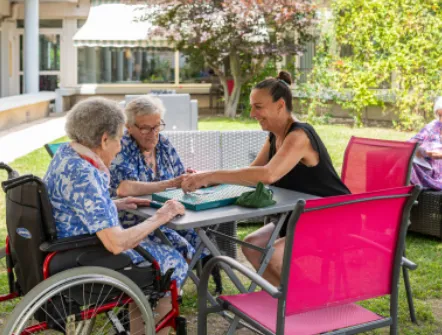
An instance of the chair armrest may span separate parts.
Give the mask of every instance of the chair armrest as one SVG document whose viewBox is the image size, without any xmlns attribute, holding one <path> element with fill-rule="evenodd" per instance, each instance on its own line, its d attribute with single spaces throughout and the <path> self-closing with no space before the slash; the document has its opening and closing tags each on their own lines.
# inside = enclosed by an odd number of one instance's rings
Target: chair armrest
<svg viewBox="0 0 442 335">
<path fill-rule="evenodd" d="M 207 294 L 208 284 L 209 277 L 211 273 L 214 266 L 219 263 L 223 263 L 227 265 L 233 269 L 238 271 L 245 276 L 262 288 L 265 291 L 274 298 L 278 298 L 281 297 L 282 293 L 281 291 L 255 272 L 249 269 L 235 260 L 229 257 L 225 256 L 216 256 L 209 261 L 204 267 L 203 271 L 200 278 L 200 284 L 198 290 L 198 296 L 204 296 Z"/>
<path fill-rule="evenodd" d="M 414 263 L 408 259 L 404 257 L 402 257 L 402 266 L 410 270 L 414 270 L 417 269 L 418 265 Z"/>
<path fill-rule="evenodd" d="M 90 246 L 100 245 L 101 242 L 96 235 L 79 235 L 81 236 L 76 236 L 65 238 L 57 239 L 53 241 L 49 242 L 45 242 L 40 245 L 40 250 L 44 252 L 49 252 L 62 251 L 82 248 Z"/>
</svg>

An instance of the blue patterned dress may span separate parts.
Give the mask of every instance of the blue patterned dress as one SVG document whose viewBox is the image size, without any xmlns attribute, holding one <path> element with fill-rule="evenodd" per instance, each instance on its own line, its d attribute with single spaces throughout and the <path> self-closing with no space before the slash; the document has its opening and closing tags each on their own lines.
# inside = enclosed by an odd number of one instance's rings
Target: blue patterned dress
<svg viewBox="0 0 442 335">
<path fill-rule="evenodd" d="M 116 197 L 116 191 L 120 183 L 127 180 L 134 181 L 151 182 L 169 180 L 177 177 L 185 173 L 185 169 L 175 149 L 168 139 L 159 133 L 159 141 L 156 146 L 156 163 L 157 169 L 156 173 L 146 164 L 145 159 L 135 140 L 126 131 L 121 141 L 121 150 L 112 163 L 110 168 L 111 178 L 111 194 Z M 191 259 L 200 241 L 199 237 L 193 229 L 176 231 L 162 226 L 160 229 L 179 252 L 189 259 Z M 128 227 L 143 221 L 144 219 L 135 215 L 122 210 L 119 214 L 120 221 L 124 227 Z M 153 233 L 148 237 L 156 243 L 161 243 L 161 239 Z M 202 257 L 210 254 L 206 248 L 203 252 Z"/>
<path fill-rule="evenodd" d="M 80 157 L 69 144 L 64 144 L 57 151 L 50 164 L 44 179 L 48 189 L 48 193 L 53 209 L 58 238 L 89 234 L 94 234 L 104 229 L 119 226 L 118 214 L 117 209 L 109 194 L 109 176 L 95 167 L 86 160 Z M 175 269 L 172 278 L 176 280 L 180 286 L 187 275 L 187 263 L 177 250 L 164 244 L 153 242 L 150 238 L 146 238 L 139 245 L 146 250 L 159 262 L 162 273 L 166 272 L 170 267 Z M 133 250 L 123 252 L 131 257 L 132 261 L 137 264 L 146 260 Z"/>
</svg>

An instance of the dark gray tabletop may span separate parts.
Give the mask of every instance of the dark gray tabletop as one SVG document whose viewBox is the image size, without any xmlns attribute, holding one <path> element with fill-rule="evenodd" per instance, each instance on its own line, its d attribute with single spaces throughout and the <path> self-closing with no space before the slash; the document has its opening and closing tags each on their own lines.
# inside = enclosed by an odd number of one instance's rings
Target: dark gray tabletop
<svg viewBox="0 0 442 335">
<path fill-rule="evenodd" d="M 287 212 L 293 209 L 298 200 L 304 199 L 305 200 L 317 198 L 317 196 L 302 193 L 276 187 L 270 187 L 273 192 L 273 198 L 277 204 L 265 208 L 255 209 L 251 209 L 232 205 L 213 209 L 198 211 L 186 210 L 186 214 L 180 217 L 174 219 L 166 226 L 175 230 L 204 227 L 216 224 L 253 218 L 262 216 Z M 147 207 L 128 211 L 134 214 L 148 218 L 155 214 L 156 209 Z M 151 196 L 144 196 L 140 198 L 151 198 Z"/>
</svg>

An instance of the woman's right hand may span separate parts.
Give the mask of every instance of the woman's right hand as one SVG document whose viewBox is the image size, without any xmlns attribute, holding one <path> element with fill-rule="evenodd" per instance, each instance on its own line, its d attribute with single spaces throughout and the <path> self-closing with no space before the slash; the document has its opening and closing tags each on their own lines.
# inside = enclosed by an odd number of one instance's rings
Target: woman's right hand
<svg viewBox="0 0 442 335">
<path fill-rule="evenodd" d="M 428 151 L 427 150 L 426 155 L 429 157 L 433 159 L 442 159 L 442 151 L 438 150 L 434 151 Z"/>
<path fill-rule="evenodd" d="M 181 184 L 183 180 L 183 176 L 185 175 L 181 175 L 175 178 L 170 180 L 170 184 L 169 187 L 174 188 L 181 188 Z"/>
<path fill-rule="evenodd" d="M 168 200 L 162 207 L 157 210 L 156 215 L 164 218 L 165 222 L 168 222 L 178 215 L 184 215 L 185 213 L 185 207 L 179 202 L 175 200 Z"/>
</svg>

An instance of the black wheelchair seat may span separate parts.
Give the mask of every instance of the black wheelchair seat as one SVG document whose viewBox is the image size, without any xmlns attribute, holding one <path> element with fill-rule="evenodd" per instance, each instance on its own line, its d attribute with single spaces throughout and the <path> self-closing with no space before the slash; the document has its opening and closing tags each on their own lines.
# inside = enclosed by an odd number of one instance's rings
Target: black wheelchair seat
<svg viewBox="0 0 442 335">
<path fill-rule="evenodd" d="M 106 250 L 103 245 L 96 245 L 79 249 L 67 250 L 56 253 L 49 265 L 49 273 L 52 275 L 75 267 L 86 266 L 99 266 L 114 270 L 123 274 L 132 280 L 147 294 L 154 292 L 158 289 L 156 286 L 156 278 L 158 275 L 158 271 L 151 266 L 140 267 L 133 264 L 129 256 L 123 254 L 115 255 Z"/>
</svg>

